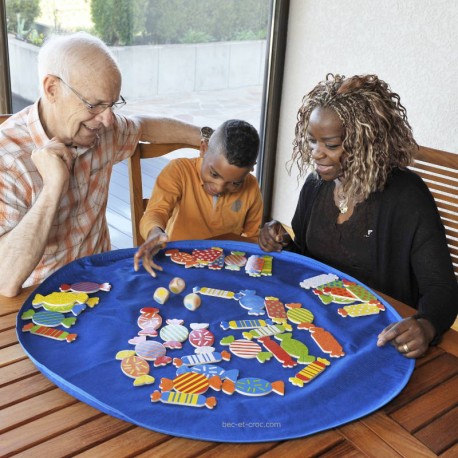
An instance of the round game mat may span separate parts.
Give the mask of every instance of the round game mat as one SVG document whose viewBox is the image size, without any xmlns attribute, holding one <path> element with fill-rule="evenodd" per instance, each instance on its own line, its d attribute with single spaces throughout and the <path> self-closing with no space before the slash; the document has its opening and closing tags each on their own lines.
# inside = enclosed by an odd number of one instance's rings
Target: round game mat
<svg viewBox="0 0 458 458">
<path fill-rule="evenodd" d="M 414 368 L 414 361 L 401 356 L 391 345 L 381 348 L 376 347 L 377 334 L 390 323 L 400 319 L 398 313 L 381 298 L 376 296 L 386 310 L 370 315 L 353 317 L 349 304 L 329 302 L 331 290 L 322 291 L 322 300 L 306 282 L 307 290 L 300 283 L 317 275 L 329 274 L 364 285 L 334 269 L 305 257 L 290 253 L 272 253 L 272 275 L 250 276 L 244 270 L 214 270 L 207 267 L 187 267 L 173 262 L 162 250 L 155 258 L 164 269 L 154 280 L 142 268 L 138 273 L 133 270 L 134 249 L 126 249 L 79 259 L 62 268 L 40 285 L 22 306 L 17 319 L 18 338 L 25 351 L 41 372 L 62 389 L 82 401 L 110 415 L 158 432 L 195 439 L 228 442 L 257 442 L 297 438 L 338 426 L 371 413 L 393 399 L 405 386 Z M 235 348 L 219 343 L 224 338 L 243 339 L 243 333 L 250 330 L 223 329 L 220 323 L 238 320 L 270 319 L 267 315 L 251 315 L 237 300 L 201 294 L 202 305 L 192 312 L 183 305 L 185 295 L 191 293 L 194 287 L 210 288 L 237 293 L 254 289 L 256 296 L 278 298 L 283 304 L 298 303 L 307 311 L 297 313 L 299 321 L 311 319 L 314 326 L 331 335 L 341 346 L 345 355 L 339 357 L 330 355 L 318 332 L 312 335 L 311 330 L 292 322 L 292 338 L 299 342 L 299 348 L 307 347 L 313 363 L 301 363 L 285 369 L 275 356 L 261 363 L 255 358 L 242 358 L 231 353 L 231 359 L 216 364 L 228 374 L 239 371 L 238 379 L 259 378 L 267 391 L 284 383 L 284 396 L 273 392 L 263 396 L 244 395 L 237 391 L 230 395 L 210 388 L 198 401 L 216 398 L 215 408 L 178 405 L 151 401 L 151 393 L 158 391 L 162 377 L 174 381 L 177 369 L 173 364 L 157 367 L 149 360 L 150 374 L 156 379 L 153 384 L 133 386 L 134 380 L 124 374 L 116 355 L 119 351 L 136 349 L 128 341 L 137 335 L 140 329 L 137 323 L 142 307 L 159 308 L 163 327 L 169 319 L 182 319 L 186 328 L 191 331 L 190 323 L 209 323 L 209 329 L 215 337 L 215 352 L 221 353 Z M 45 296 L 58 291 L 61 284 L 74 284 L 80 282 L 111 283 L 111 290 L 91 293 L 89 297 L 99 297 L 99 303 L 92 308 L 88 307 L 76 317 L 76 323 L 69 328 L 58 326 L 54 329 L 77 334 L 73 342 L 49 339 L 21 329 L 32 321 L 20 318 L 24 312 L 33 308 L 32 303 L 37 294 Z M 255 244 L 221 241 L 185 241 L 168 244 L 167 250 L 174 249 L 191 254 L 194 249 L 222 248 L 227 256 L 233 251 L 243 251 L 247 257 L 267 255 Z M 170 280 L 178 276 L 185 280 L 187 288 L 180 294 L 171 293 L 169 298 L 162 306 L 152 299 L 157 287 L 168 288 Z M 167 349 L 167 356 L 178 358 L 194 354 L 195 347 L 185 340 L 182 349 Z M 290 381 L 298 379 L 300 371 L 308 377 L 316 376 L 301 386 Z M 162 342 L 159 335 L 146 340 Z M 246 388 L 247 381 L 239 383 L 239 389 Z M 280 344 L 280 340 L 270 337 L 270 341 Z M 372 291 L 365 287 L 362 291 L 366 294 Z"/>
</svg>

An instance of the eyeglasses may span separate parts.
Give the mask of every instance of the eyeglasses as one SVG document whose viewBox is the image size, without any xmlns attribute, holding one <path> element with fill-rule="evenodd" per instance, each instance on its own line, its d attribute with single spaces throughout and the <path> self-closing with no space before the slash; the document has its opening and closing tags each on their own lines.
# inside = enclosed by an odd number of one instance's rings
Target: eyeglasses
<svg viewBox="0 0 458 458">
<path fill-rule="evenodd" d="M 63 84 L 67 87 L 83 102 L 87 109 L 91 114 L 99 114 L 109 108 L 116 110 L 121 108 L 126 105 L 126 102 L 122 95 L 120 96 L 120 100 L 111 104 L 103 103 L 96 104 L 92 104 L 85 99 L 79 92 L 74 89 L 61 78 L 55 75 L 51 75 L 59 79 Z"/>
</svg>

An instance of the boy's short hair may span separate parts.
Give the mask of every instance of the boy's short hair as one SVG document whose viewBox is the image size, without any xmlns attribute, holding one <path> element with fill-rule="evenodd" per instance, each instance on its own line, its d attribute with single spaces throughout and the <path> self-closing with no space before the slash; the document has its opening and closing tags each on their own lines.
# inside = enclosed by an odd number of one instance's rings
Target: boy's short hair
<svg viewBox="0 0 458 458">
<path fill-rule="evenodd" d="M 258 154 L 260 142 L 258 133 L 254 127 L 249 123 L 242 120 L 232 119 L 224 122 L 214 133 L 210 139 L 211 144 L 214 141 L 218 142 L 224 151 L 224 154 L 229 164 L 239 167 L 252 167 L 256 162 Z"/>
</svg>

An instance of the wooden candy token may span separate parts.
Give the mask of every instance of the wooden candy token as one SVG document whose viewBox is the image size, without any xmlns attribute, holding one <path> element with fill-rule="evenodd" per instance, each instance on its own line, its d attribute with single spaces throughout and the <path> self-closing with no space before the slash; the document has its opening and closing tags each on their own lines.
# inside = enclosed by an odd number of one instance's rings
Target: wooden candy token
<svg viewBox="0 0 458 458">
<path fill-rule="evenodd" d="M 173 380 L 162 377 L 159 387 L 162 391 L 169 391 L 173 390 L 184 393 L 201 394 L 205 393 L 210 388 L 220 391 L 222 382 L 218 375 L 208 378 L 205 375 L 190 371 L 179 375 Z"/>
<path fill-rule="evenodd" d="M 203 395 L 191 394 L 182 393 L 174 391 L 169 391 L 163 392 L 159 391 L 155 391 L 150 395 L 151 399 L 151 402 L 160 402 L 168 404 L 174 404 L 183 406 L 198 407 L 202 407 L 204 406 L 212 410 L 216 405 L 217 401 L 215 397 L 211 397 L 207 398 Z"/>
<path fill-rule="evenodd" d="M 223 321 L 219 324 L 223 330 L 234 329 L 251 329 L 260 327 L 265 326 L 269 324 L 266 320 L 258 319 L 249 319 L 247 320 L 232 320 L 228 322 Z"/>
<path fill-rule="evenodd" d="M 188 337 L 189 333 L 188 329 L 182 325 L 184 320 L 174 319 L 169 319 L 166 326 L 162 327 L 159 333 L 160 337 L 165 343 L 169 344 L 169 342 L 177 342 L 181 343 L 185 341 Z M 181 348 L 181 345 L 178 347 L 174 345 L 174 348 Z"/>
<path fill-rule="evenodd" d="M 176 374 L 179 375 L 186 372 L 194 372 L 205 375 L 208 379 L 216 375 L 222 380 L 229 379 L 235 382 L 238 378 L 239 374 L 239 370 L 235 369 L 227 370 L 224 369 L 219 366 L 210 364 L 201 364 L 193 366 L 182 366 L 177 369 Z"/>
<path fill-rule="evenodd" d="M 153 336 L 157 335 L 156 329 L 160 327 L 162 323 L 162 318 L 159 314 L 159 309 L 151 307 L 145 307 L 140 310 L 140 315 L 137 321 L 138 326 L 143 330 L 147 330 L 147 332 L 140 331 L 138 335 L 148 335 Z"/>
<path fill-rule="evenodd" d="M 307 328 L 304 324 L 303 328 L 307 329 L 311 334 L 313 339 L 320 348 L 324 353 L 328 353 L 332 357 L 336 357 L 336 358 L 344 356 L 345 354 L 341 345 L 330 332 L 323 329 L 312 324 L 308 324 Z"/>
<path fill-rule="evenodd" d="M 327 274 L 322 274 L 306 279 L 304 279 L 301 283 L 300 281 L 300 286 L 305 289 L 311 289 L 317 288 L 322 285 L 324 285 L 330 282 L 337 280 L 339 278 L 334 274 L 329 274 L 331 273 Z"/>
<path fill-rule="evenodd" d="M 244 308 L 248 310 L 249 315 L 265 315 L 265 302 L 263 297 L 255 295 L 256 291 L 252 290 L 242 290 L 233 297 L 240 302 L 238 303 Z"/>
<path fill-rule="evenodd" d="M 248 259 L 246 264 L 245 267 L 245 272 L 249 275 L 254 277 L 258 277 L 261 276 L 262 268 L 263 268 L 264 260 L 262 256 L 255 255 L 251 255 Z"/>
<path fill-rule="evenodd" d="M 186 269 L 187 268 L 194 267 L 199 265 L 198 261 L 192 254 L 184 252 L 180 252 L 180 251 L 176 249 L 166 250 L 165 255 L 170 257 L 172 261 L 178 264 L 184 264 Z"/>
<path fill-rule="evenodd" d="M 222 270 L 222 269 L 224 266 L 224 258 L 225 260 L 224 254 L 222 249 L 221 251 L 221 255 L 218 257 L 213 261 L 208 264 L 208 268 L 211 270 Z"/>
<path fill-rule="evenodd" d="M 206 295 L 228 299 L 234 299 L 235 293 L 231 291 L 222 290 L 213 288 L 203 287 L 202 287 L 197 286 L 193 288 L 193 293 L 198 293 L 204 295 Z"/>
<path fill-rule="evenodd" d="M 93 308 L 99 301 L 99 299 L 95 297 L 91 298 L 85 293 L 61 292 L 54 292 L 46 296 L 43 296 L 39 294 L 36 294 L 32 302 L 32 306 L 35 308 L 42 307 L 46 310 L 59 312 L 62 313 L 71 312 L 76 316 L 83 310 L 86 308 L 86 304 Z"/>
<path fill-rule="evenodd" d="M 241 358 L 249 359 L 256 358 L 259 353 L 261 353 L 262 349 L 260 345 L 255 342 L 249 340 L 243 339 L 236 339 L 232 336 L 227 336 L 220 341 L 220 345 L 229 345 L 229 350 L 235 355 Z"/>
<path fill-rule="evenodd" d="M 287 330 L 285 325 L 268 325 L 253 329 L 248 332 L 244 332 L 243 335 L 246 339 L 250 339 L 254 338 L 258 339 L 262 337 L 269 336 L 273 336 L 273 335 L 285 332 Z"/>
<path fill-rule="evenodd" d="M 269 255 L 264 255 L 263 258 L 264 261 L 262 266 L 261 275 L 264 276 L 271 276 L 272 274 L 273 261 L 273 257 Z"/>
<path fill-rule="evenodd" d="M 177 367 L 181 367 L 182 365 L 191 366 L 202 364 L 207 364 L 220 362 L 221 360 L 228 361 L 232 358 L 229 352 L 224 351 L 220 353 L 218 352 L 204 353 L 191 355 L 187 355 L 180 358 L 175 358 L 172 363 Z"/>
<path fill-rule="evenodd" d="M 121 369 L 124 374 L 134 379 L 142 375 L 148 374 L 150 369 L 148 362 L 144 359 L 135 355 L 133 355 L 122 359 L 121 364 Z"/>
<path fill-rule="evenodd" d="M 291 357 L 278 343 L 274 341 L 269 337 L 262 337 L 257 340 L 281 363 L 284 368 L 291 368 L 297 365 L 297 362 L 291 358 Z"/>
<path fill-rule="evenodd" d="M 329 361 L 323 358 L 317 358 L 316 361 L 306 366 L 293 377 L 290 377 L 289 380 L 293 385 L 301 387 L 306 383 L 308 383 L 322 373 L 330 363 Z"/>
<path fill-rule="evenodd" d="M 244 252 L 234 251 L 232 251 L 231 254 L 225 257 L 224 261 L 226 265 L 225 268 L 229 270 L 234 270 L 239 271 L 242 267 L 246 265 L 247 260 Z"/>
<path fill-rule="evenodd" d="M 308 364 L 316 360 L 315 356 L 309 355 L 309 351 L 307 346 L 302 342 L 298 340 L 293 338 L 291 333 L 284 333 L 282 334 L 276 334 L 274 337 L 275 339 L 281 341 L 280 345 L 287 353 L 296 358 L 299 364 Z"/>
<path fill-rule="evenodd" d="M 357 300 L 357 297 L 347 288 L 343 286 L 341 287 L 336 286 L 332 287 L 327 286 L 323 288 L 322 289 L 323 293 L 329 295 L 333 297 L 333 302 L 337 302 L 340 300 L 344 300 L 345 302 L 349 301 L 353 301 Z"/>
<path fill-rule="evenodd" d="M 22 332 L 30 332 L 33 334 L 57 340 L 64 341 L 64 340 L 69 343 L 74 341 L 77 337 L 77 334 L 73 333 L 69 333 L 65 331 L 45 326 L 37 325 L 32 324 L 34 323 L 29 323 L 22 327 Z"/>
<path fill-rule="evenodd" d="M 273 392 L 279 395 L 284 395 L 284 382 L 282 381 L 269 382 L 263 379 L 255 377 L 248 377 L 237 380 L 235 383 L 229 380 L 225 380 L 222 388 L 224 393 L 229 395 L 236 391 L 240 394 L 248 396 L 263 396 Z"/>
<path fill-rule="evenodd" d="M 140 386 L 154 383 L 155 379 L 149 375 L 150 367 L 148 363 L 145 359 L 140 357 L 135 354 L 136 352 L 132 350 L 120 350 L 116 355 L 116 359 L 121 361 L 121 369 L 123 373 L 129 377 L 134 379 L 133 386 Z"/>
<path fill-rule="evenodd" d="M 84 281 L 86 282 L 80 282 L 69 285 L 70 284 L 63 284 L 59 286 L 60 291 L 65 292 L 70 291 L 78 293 L 85 293 L 89 294 L 94 293 L 100 291 L 111 291 L 111 284 L 107 283 L 97 284 L 99 283 Z"/>
<path fill-rule="evenodd" d="M 192 330 L 189 334 L 189 341 L 195 348 L 202 347 L 210 347 L 214 342 L 214 336 L 212 332 L 207 329 L 209 325 L 208 323 L 192 323 L 190 326 Z"/>
<path fill-rule="evenodd" d="M 204 249 L 197 249 L 193 250 L 192 255 L 196 259 L 200 266 L 205 266 L 210 264 L 214 262 L 223 255 L 223 250 L 220 248 L 214 247 L 216 248 Z"/>
<path fill-rule="evenodd" d="M 273 322 L 281 324 L 286 323 L 287 315 L 285 307 L 283 303 L 279 299 L 275 297 L 270 296 L 265 298 L 265 308 L 269 317 Z"/>
<path fill-rule="evenodd" d="M 352 305 L 344 306 L 343 308 L 339 308 L 337 311 L 340 315 L 344 317 L 348 316 L 353 317 L 358 317 L 379 314 L 380 312 L 385 310 L 385 308 L 381 302 L 377 301 L 372 301 L 374 302 L 362 303 Z"/>
<path fill-rule="evenodd" d="M 163 344 L 152 340 L 146 341 L 146 340 L 137 343 L 135 347 L 135 351 L 137 355 L 147 360 L 153 361 L 162 356 L 166 355 L 166 349 Z"/>
<path fill-rule="evenodd" d="M 311 323 L 314 319 L 314 314 L 309 310 L 302 307 L 300 303 L 290 303 L 285 305 L 288 309 L 287 314 L 288 319 L 293 323 L 298 324 L 299 329 L 303 323 Z"/>
<path fill-rule="evenodd" d="M 367 302 L 376 301 L 378 300 L 376 296 L 370 291 L 366 288 L 353 282 L 350 282 L 346 280 L 342 280 L 345 286 L 356 298 L 362 302 Z"/>
<path fill-rule="evenodd" d="M 54 312 L 45 310 L 40 312 L 36 312 L 31 309 L 25 312 L 21 315 L 21 319 L 32 319 L 33 323 L 40 325 L 51 327 L 55 327 L 61 325 L 68 328 L 75 324 L 77 318 L 71 317 L 66 318 L 64 314 L 58 312 Z"/>
</svg>

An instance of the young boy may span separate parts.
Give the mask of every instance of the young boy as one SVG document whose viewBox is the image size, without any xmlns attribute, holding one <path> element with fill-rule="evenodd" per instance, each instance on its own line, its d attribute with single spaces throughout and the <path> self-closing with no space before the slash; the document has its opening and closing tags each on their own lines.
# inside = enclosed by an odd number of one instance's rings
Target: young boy
<svg viewBox="0 0 458 458">
<path fill-rule="evenodd" d="M 147 207 L 140 223 L 140 231 L 146 241 L 139 248 L 134 257 L 134 268 L 138 270 L 140 258 L 146 270 L 155 278 L 156 274 L 153 269 L 162 270 L 152 259 L 159 250 L 165 247 L 168 241 L 179 240 L 206 239 L 227 233 L 233 233 L 247 237 L 247 241 L 256 242 L 262 218 L 263 209 L 261 196 L 257 180 L 251 173 L 256 162 L 260 141 L 256 129 L 249 123 L 239 120 L 228 120 L 215 130 L 208 142 L 201 140 L 201 157 L 189 159 L 183 158 L 173 160 L 160 172 Z"/>
</svg>

